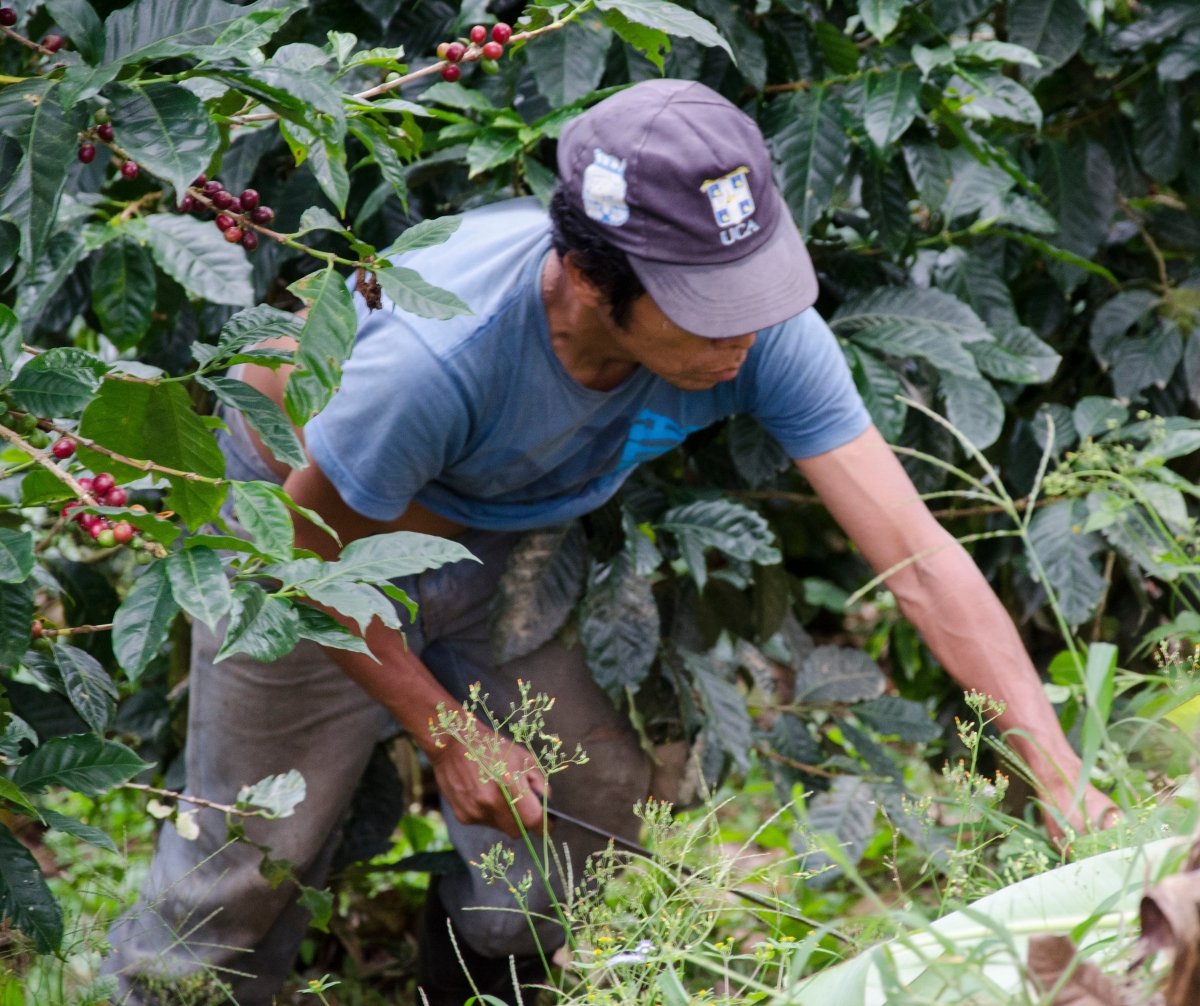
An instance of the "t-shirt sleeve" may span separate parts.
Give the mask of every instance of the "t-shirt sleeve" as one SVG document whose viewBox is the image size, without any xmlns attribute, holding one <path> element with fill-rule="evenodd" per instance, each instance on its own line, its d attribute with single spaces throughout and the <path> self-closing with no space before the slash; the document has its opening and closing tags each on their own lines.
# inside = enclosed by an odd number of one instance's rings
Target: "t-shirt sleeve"
<svg viewBox="0 0 1200 1006">
<path fill-rule="evenodd" d="M 459 389 L 417 334 L 397 314 L 384 310 L 360 315 L 360 330 L 353 350 L 344 367 L 341 385 L 327 406 L 305 426 L 305 442 L 314 460 L 350 508 L 370 519 L 388 521 L 402 515 L 412 498 L 456 456 L 468 436 L 469 416 Z"/>
<path fill-rule="evenodd" d="M 758 355 L 751 412 L 793 459 L 812 457 L 845 444 L 863 432 L 871 421 L 835 335 L 814 308 L 760 335 L 764 351 Z"/>
</svg>

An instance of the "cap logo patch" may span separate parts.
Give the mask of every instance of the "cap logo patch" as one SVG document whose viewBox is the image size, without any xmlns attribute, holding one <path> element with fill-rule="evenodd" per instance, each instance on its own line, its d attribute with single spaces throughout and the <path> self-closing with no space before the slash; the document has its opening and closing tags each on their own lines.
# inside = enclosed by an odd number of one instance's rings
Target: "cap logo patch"
<svg viewBox="0 0 1200 1006">
<path fill-rule="evenodd" d="M 748 237 L 760 229 L 756 221 L 750 219 L 755 211 L 755 203 L 748 182 L 749 168 L 743 165 L 718 178 L 705 180 L 700 187 L 707 197 L 717 225 L 721 230 L 720 241 L 727 245 Z"/>
<path fill-rule="evenodd" d="M 622 226 L 629 218 L 629 208 L 625 200 L 627 189 L 625 177 L 626 160 L 607 153 L 599 148 L 594 148 L 594 161 L 584 171 L 582 181 L 582 196 L 585 213 L 593 220 L 611 226 Z"/>
</svg>

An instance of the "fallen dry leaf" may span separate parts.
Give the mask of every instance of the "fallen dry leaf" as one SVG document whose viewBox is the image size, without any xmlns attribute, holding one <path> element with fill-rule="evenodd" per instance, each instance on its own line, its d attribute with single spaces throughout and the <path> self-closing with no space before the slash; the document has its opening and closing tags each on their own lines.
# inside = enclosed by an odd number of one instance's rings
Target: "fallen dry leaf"
<svg viewBox="0 0 1200 1006">
<path fill-rule="evenodd" d="M 1143 897 L 1140 908 L 1141 926 L 1138 960 L 1143 960 L 1160 950 L 1172 950 L 1174 957 L 1165 992 L 1165 1006 L 1194 1006 L 1200 1002 L 1200 871 L 1188 871 L 1164 878 Z"/>
<path fill-rule="evenodd" d="M 1028 971 L 1034 983 L 1043 995 L 1058 988 L 1049 1006 L 1123 1006 L 1123 1000 L 1115 984 L 1092 962 L 1079 960 L 1076 948 L 1068 936 L 1040 935 L 1030 938 L 1028 950 Z"/>
</svg>

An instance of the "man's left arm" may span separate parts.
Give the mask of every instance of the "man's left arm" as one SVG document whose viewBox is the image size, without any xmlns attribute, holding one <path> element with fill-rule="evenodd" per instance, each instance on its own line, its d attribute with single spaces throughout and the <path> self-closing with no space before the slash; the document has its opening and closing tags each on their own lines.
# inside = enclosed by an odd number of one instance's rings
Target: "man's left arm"
<svg viewBox="0 0 1200 1006">
<path fill-rule="evenodd" d="M 1081 762 L 1067 740 L 1011 618 L 970 556 L 932 515 L 893 452 L 873 425 L 849 443 L 820 455 L 794 462 L 834 517 L 877 573 L 901 566 L 885 580 L 906 618 L 919 630 L 928 646 L 963 689 L 981 692 L 1005 702 L 1005 711 L 997 723 L 1018 756 L 1030 767 L 1045 804 L 1079 832 L 1104 824 L 1114 805 L 1091 785 L 1080 792 Z M 1059 830 L 1052 814 L 1046 814 L 1052 833 Z"/>
</svg>

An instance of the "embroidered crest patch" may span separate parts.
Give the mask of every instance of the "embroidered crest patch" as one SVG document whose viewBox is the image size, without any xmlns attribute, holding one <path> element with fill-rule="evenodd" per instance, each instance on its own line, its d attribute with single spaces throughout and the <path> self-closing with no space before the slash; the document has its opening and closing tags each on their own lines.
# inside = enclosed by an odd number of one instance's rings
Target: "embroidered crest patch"
<svg viewBox="0 0 1200 1006">
<path fill-rule="evenodd" d="M 598 222 L 612 226 L 622 226 L 629 219 L 629 208 L 625 200 L 627 189 L 625 177 L 626 161 L 607 153 L 599 148 L 594 148 L 594 161 L 584 170 L 582 182 L 582 195 L 584 208 L 588 217 Z"/>
<path fill-rule="evenodd" d="M 755 205 L 748 181 L 749 168 L 743 165 L 716 179 L 705 180 L 700 187 L 708 197 L 717 226 L 721 228 L 731 227 L 749 218 L 755 212 Z"/>
</svg>

